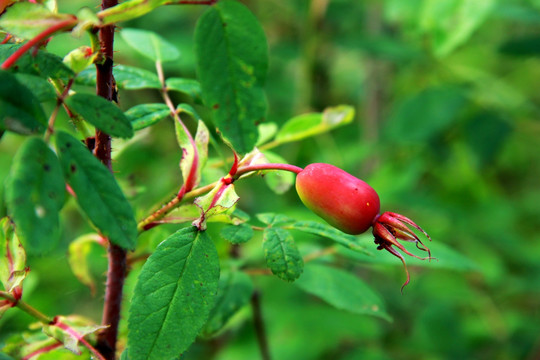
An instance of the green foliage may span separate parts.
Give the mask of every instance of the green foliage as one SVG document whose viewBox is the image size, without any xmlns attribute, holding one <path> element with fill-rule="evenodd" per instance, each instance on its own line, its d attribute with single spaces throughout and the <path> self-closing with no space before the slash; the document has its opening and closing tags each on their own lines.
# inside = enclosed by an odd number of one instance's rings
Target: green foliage
<svg viewBox="0 0 540 360">
<path fill-rule="evenodd" d="M 263 247 L 267 265 L 271 270 L 273 274 L 286 281 L 294 281 L 302 274 L 304 263 L 292 236 L 289 232 L 281 228 L 269 227 L 264 230 Z"/>
<path fill-rule="evenodd" d="M 60 234 L 59 217 L 59 212 L 63 205 L 64 201 L 65 185 L 60 164 L 56 156 L 40 138 L 29 138 L 19 149 L 13 163 L 6 187 L 6 201 L 9 212 L 13 219 L 17 228 L 17 232 L 27 250 L 35 254 L 43 253 L 54 248 L 58 242 Z"/>
<path fill-rule="evenodd" d="M 207 318 L 215 303 L 219 277 L 219 261 L 215 247 L 207 233 L 198 231 L 191 226 L 178 231 L 162 242 L 144 265 L 138 280 L 130 310 L 128 344 L 130 359 L 173 359 L 188 348 L 206 322 Z"/>
<path fill-rule="evenodd" d="M 122 29 L 121 34 L 122 38 L 135 50 L 140 54 L 155 62 L 163 62 L 176 60 L 180 55 L 180 54 L 176 47 L 168 42 L 160 36 L 153 32 L 135 29 L 125 28 L 127 29 Z"/>
<path fill-rule="evenodd" d="M 197 73 L 202 87 L 204 104 L 212 110 L 214 124 L 236 151 L 243 154 L 251 151 L 257 140 L 257 132 L 256 123 L 263 121 L 266 115 L 266 100 L 262 87 L 266 77 L 268 59 L 266 40 L 263 30 L 251 12 L 238 2 L 225 0 L 212 7 L 200 18 L 195 31 L 195 49 L 197 57 Z"/>
<path fill-rule="evenodd" d="M 77 202 L 93 224 L 97 227 L 104 236 L 108 237 L 110 241 L 126 249 L 134 249 L 137 235 L 135 218 L 132 209 L 110 171 L 88 151 L 88 149 L 72 136 L 60 130 L 56 135 L 56 144 L 65 178 L 75 194 Z"/>
<path fill-rule="evenodd" d="M 153 104 L 143 104 L 137 105 L 131 108 L 124 113 L 127 118 L 131 123 L 134 131 L 139 130 L 153 125 L 162 120 L 166 118 L 170 115 L 170 111 L 167 105 L 160 103 Z"/>
</svg>

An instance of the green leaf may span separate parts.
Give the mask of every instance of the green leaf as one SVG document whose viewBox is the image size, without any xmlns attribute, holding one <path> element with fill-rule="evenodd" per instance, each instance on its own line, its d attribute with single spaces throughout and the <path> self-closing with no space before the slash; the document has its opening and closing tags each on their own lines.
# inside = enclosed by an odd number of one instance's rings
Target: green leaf
<svg viewBox="0 0 540 360">
<path fill-rule="evenodd" d="M 435 87 L 424 90 L 417 94 L 413 95 L 397 106 L 387 123 L 386 128 L 386 136 L 390 142 L 395 143 L 396 142 L 404 144 L 413 143 L 423 143 L 439 135 L 456 120 L 459 113 L 466 103 L 466 99 L 461 89 L 456 87 L 448 86 L 442 87 Z"/>
<path fill-rule="evenodd" d="M 220 232 L 220 235 L 225 239 L 234 244 L 238 244 L 247 242 L 254 236 L 254 232 L 251 226 L 247 224 L 243 223 L 242 224 L 223 227 Z"/>
<path fill-rule="evenodd" d="M 329 225 L 313 221 L 299 221 L 285 227 L 287 228 L 321 236 L 331 240 L 352 250 L 372 254 L 366 251 L 365 245 L 359 245 L 359 238 L 345 233 Z"/>
<path fill-rule="evenodd" d="M 21 84 L 13 74 L 0 70 L 0 128 L 25 135 L 44 132 L 47 120 L 38 100 L 27 87 Z"/>
<path fill-rule="evenodd" d="M 175 121 L 175 129 L 178 143 L 182 151 L 182 158 L 180 162 L 180 166 L 183 178 L 185 183 L 191 175 L 191 188 L 195 187 L 200 183 L 202 170 L 206 163 L 208 156 L 209 131 L 203 121 L 199 120 L 196 136 L 193 140 L 195 144 L 192 144 L 187 128 L 183 126 L 177 121 Z M 192 168 L 195 167 L 193 174 L 192 172 Z"/>
<path fill-rule="evenodd" d="M 294 183 L 296 177 L 294 173 L 287 171 L 270 170 L 272 171 L 264 171 L 264 179 L 269 188 L 277 194 L 282 194 L 288 191 Z M 277 163 L 286 164 L 287 162 L 284 158 L 280 156 L 275 153 L 268 151 L 262 152 L 269 163 Z"/>
<path fill-rule="evenodd" d="M 0 19 L 0 27 L 12 34 L 20 38 L 29 39 L 34 37 L 45 30 L 57 24 L 62 21 L 71 19 L 72 17 L 67 14 L 60 14 L 54 13 L 41 4 L 26 2 L 17 2 L 7 9 Z"/>
<path fill-rule="evenodd" d="M 74 112 L 79 115 L 85 120 L 93 125 L 97 128 L 112 136 L 124 138 L 128 138 L 132 137 L 134 133 L 131 123 L 121 110 L 111 102 L 100 96 L 92 94 L 77 93 L 65 99 L 65 104 Z"/>
<path fill-rule="evenodd" d="M 134 67 L 122 65 L 118 65 L 113 68 L 113 73 L 118 89 L 135 90 L 148 88 L 161 89 L 161 85 L 159 79 L 156 74 L 146 70 Z M 89 86 L 96 86 L 96 69 L 92 67 L 84 70 L 80 73 L 76 79 L 77 83 Z"/>
<path fill-rule="evenodd" d="M 336 308 L 359 314 L 365 314 L 375 316 L 391 321 L 391 317 L 386 312 L 382 301 L 379 295 L 375 293 L 372 289 L 356 276 L 341 270 L 323 265 L 310 263 L 306 266 L 302 275 L 295 283 L 301 289 L 310 294 L 317 296 Z"/>
<path fill-rule="evenodd" d="M 63 62 L 75 73 L 79 73 L 85 69 L 93 64 L 99 54 L 98 52 L 92 53 L 92 49 L 87 46 L 82 46 L 73 50 L 64 57 Z"/>
<path fill-rule="evenodd" d="M 210 314 L 208 321 L 201 332 L 201 336 L 209 337 L 219 332 L 236 313 L 243 307 L 248 304 L 254 289 L 252 281 L 248 275 L 240 271 L 229 271 L 222 272 L 219 281 L 219 287 L 217 295 L 216 304 Z"/>
<path fill-rule="evenodd" d="M 436 258 L 430 261 L 418 259 L 413 257 L 407 257 L 406 261 L 408 265 L 456 270 L 465 271 L 480 271 L 479 267 L 475 262 L 464 256 L 442 243 L 436 241 L 431 243 L 427 244 L 431 251 L 432 256 Z M 382 264 L 390 264 L 399 266 L 403 266 L 400 260 L 385 251 L 375 251 L 368 255 L 350 251 L 341 247 L 338 252 L 350 258 L 367 263 Z M 424 256 L 423 253 L 418 255 Z"/>
<path fill-rule="evenodd" d="M 79 280 L 83 284 L 89 287 L 92 295 L 95 295 L 96 290 L 95 281 L 90 271 L 89 256 L 93 246 L 99 246 L 100 238 L 98 234 L 87 234 L 79 237 L 69 244 L 68 253 L 68 259 L 69 265 L 73 273 Z"/>
<path fill-rule="evenodd" d="M 0 219 L 0 283 L 2 284 L 5 291 L 10 292 L 15 288 L 21 285 L 28 272 L 28 269 L 26 265 L 26 253 L 19 239 L 13 230 L 13 225 L 7 217 Z M 1 309 L 0 311 L 0 318 L 1 316 Z"/>
<path fill-rule="evenodd" d="M 56 131 L 56 143 L 65 178 L 75 193 L 78 204 L 86 214 L 90 220 L 100 231 L 106 237 L 113 243 L 126 249 L 134 249 L 137 235 L 137 226 L 132 209 L 125 197 L 111 172 L 97 159 L 91 153 L 82 143 L 64 131 Z"/>
<path fill-rule="evenodd" d="M 42 50 L 40 50 L 35 54 L 32 52 L 28 52 L 18 59 L 17 63 L 11 68 L 19 73 L 23 73 L 40 76 L 44 78 L 63 79 L 67 79 L 73 77 L 74 73 L 65 65 L 60 57 Z M 6 44 L 0 44 L 0 63 L 4 62 L 7 58 L 19 49 L 22 45 Z"/>
<path fill-rule="evenodd" d="M 177 48 L 158 34 L 147 30 L 133 29 L 125 28 L 120 32 L 122 37 L 131 48 L 135 50 L 140 54 L 155 62 L 159 61 L 162 62 L 175 60 L 179 58 L 180 54 Z"/>
<path fill-rule="evenodd" d="M 166 81 L 167 90 L 171 90 L 180 92 L 188 95 L 196 102 L 201 103 L 201 86 L 199 82 L 193 79 L 175 78 L 168 78 Z"/>
<path fill-rule="evenodd" d="M 23 73 L 16 73 L 15 76 L 18 81 L 26 86 L 34 95 L 39 102 L 51 101 L 57 99 L 57 95 L 53 86 L 45 79 L 41 77 L 29 74 Z"/>
<path fill-rule="evenodd" d="M 65 195 L 65 184 L 59 162 L 53 151 L 39 138 L 29 138 L 20 148 L 15 156 L 6 187 L 6 203 L 16 225 L 17 232 L 29 253 L 39 254 L 51 250 L 57 243 L 60 237 L 59 212 L 63 204 Z"/>
<path fill-rule="evenodd" d="M 149 258 L 143 267 L 136 285 L 131 305 L 128 326 L 128 338 L 129 358 L 133 360 L 142 359 L 175 359 L 190 346 L 206 322 L 215 302 L 219 279 L 219 261 L 216 249 L 206 232 L 199 232 L 193 226 L 178 231 L 163 241 Z"/>
<path fill-rule="evenodd" d="M 164 119 L 170 115 L 170 111 L 167 105 L 160 103 L 156 103 L 154 104 L 143 104 L 137 105 L 131 108 L 124 113 L 127 118 L 131 123 L 135 131 L 151 126 L 160 121 Z"/>
<path fill-rule="evenodd" d="M 258 127 L 258 140 L 255 146 L 259 146 L 266 143 L 270 140 L 277 134 L 278 128 L 277 124 L 270 122 L 272 123 L 267 123 L 259 124 Z"/>
<path fill-rule="evenodd" d="M 533 56 L 537 57 L 540 56 L 540 36 L 536 35 L 526 35 L 528 36 L 517 37 L 513 36 L 507 41 L 500 46 L 499 51 L 505 55 L 518 56 Z"/>
<path fill-rule="evenodd" d="M 195 49 L 197 60 L 197 71 L 203 94 L 203 103 L 212 110 L 214 123 L 225 140 L 229 142 L 236 151 L 243 154 L 252 150 L 257 140 L 258 134 L 256 124 L 265 118 L 267 105 L 263 89 L 268 65 L 267 43 L 263 30 L 255 17 L 244 5 L 235 1 L 221 1 L 209 9 L 199 20 L 195 32 Z"/>
<path fill-rule="evenodd" d="M 335 128 L 349 123 L 353 120 L 355 112 L 353 106 L 341 105 L 339 106 L 326 108 L 323 113 L 313 113 L 300 115 L 289 120 L 285 123 L 276 136 L 275 141 L 281 143 L 296 141 L 323 133 Z"/>
<path fill-rule="evenodd" d="M 256 215 L 257 219 L 265 224 L 278 227 L 278 226 L 282 226 L 290 224 L 296 221 L 296 220 L 282 214 L 268 213 L 260 213 Z"/>
<path fill-rule="evenodd" d="M 420 26 L 423 31 L 430 34 L 433 48 L 436 55 L 442 57 L 446 56 L 468 40 L 476 29 L 486 20 L 494 7 L 496 0 L 425 0 L 420 13 Z"/>
<path fill-rule="evenodd" d="M 263 233 L 263 249 L 267 265 L 271 270 L 273 274 L 286 281 L 292 282 L 302 274 L 304 263 L 292 236 L 288 231 L 281 228 L 270 227 L 265 229 Z"/>
</svg>

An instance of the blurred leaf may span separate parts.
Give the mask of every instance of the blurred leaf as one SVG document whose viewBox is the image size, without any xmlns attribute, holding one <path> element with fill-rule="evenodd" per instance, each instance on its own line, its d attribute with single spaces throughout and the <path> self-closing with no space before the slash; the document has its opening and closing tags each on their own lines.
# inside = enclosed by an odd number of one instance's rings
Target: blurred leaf
<svg viewBox="0 0 540 360">
<path fill-rule="evenodd" d="M 214 245 L 206 232 L 200 232 L 191 226 L 178 231 L 163 241 L 145 263 L 139 276 L 132 301 L 128 325 L 128 345 L 130 359 L 173 359 L 189 347 L 205 324 L 209 314 L 214 306 L 218 289 L 219 273 L 219 259 Z"/>
<path fill-rule="evenodd" d="M 38 100 L 28 88 L 20 83 L 14 75 L 0 69 L 0 129 L 5 129 L 14 132 L 26 135 L 37 133 L 41 133 L 45 130 L 45 126 L 47 120 Z"/>
<path fill-rule="evenodd" d="M 127 118 L 131 123 L 135 131 L 151 126 L 160 121 L 166 118 L 170 115 L 170 111 L 167 105 L 160 103 L 156 103 L 154 104 L 143 104 L 137 105 L 131 108 L 124 113 Z"/>
<path fill-rule="evenodd" d="M 286 281 L 291 282 L 297 279 L 302 274 L 304 263 L 292 236 L 288 231 L 281 228 L 271 227 L 264 229 L 263 236 L 263 248 L 267 266 L 270 268 L 273 274 Z"/>
<path fill-rule="evenodd" d="M 420 26 L 424 31 L 430 33 L 433 48 L 436 55 L 442 57 L 446 56 L 469 39 L 473 33 L 487 18 L 491 12 L 496 0 L 425 0 L 421 11 Z"/>
<path fill-rule="evenodd" d="M 288 191 L 294 183 L 296 177 L 294 173 L 287 171 L 270 170 L 272 171 L 264 171 L 264 179 L 269 188 L 277 194 L 282 194 Z M 285 159 L 275 153 L 268 151 L 262 152 L 269 163 L 277 163 L 286 164 L 287 162 Z"/>
<path fill-rule="evenodd" d="M 166 81 L 167 90 L 171 90 L 180 92 L 189 95 L 195 102 L 200 103 L 201 101 L 201 87 L 199 82 L 193 79 L 177 78 L 168 78 Z"/>
<path fill-rule="evenodd" d="M 379 296 L 372 289 L 356 276 L 341 270 L 323 265 L 310 263 L 312 264 L 306 264 L 303 275 L 294 283 L 300 288 L 306 292 L 317 296 L 336 308 L 349 311 L 355 313 L 377 316 L 391 322 L 391 318 L 386 312 L 382 301 Z"/>
<path fill-rule="evenodd" d="M 284 143 L 294 141 L 298 141 L 305 138 L 323 133 L 342 125 L 350 123 L 353 120 L 355 112 L 353 106 L 342 105 L 334 107 L 326 108 L 323 113 L 312 113 L 297 116 L 287 121 L 281 128 L 276 136 L 275 141 L 279 143 Z"/>
<path fill-rule="evenodd" d="M 89 256 L 93 246 L 99 246 L 100 237 L 96 234 L 87 234 L 79 237 L 71 242 L 68 249 L 68 259 L 69 265 L 73 273 L 79 280 L 83 284 L 89 287 L 92 295 L 95 295 L 96 290 L 95 281 L 90 271 Z"/>
<path fill-rule="evenodd" d="M 178 105 L 176 109 L 179 114 L 181 118 L 184 118 L 182 114 L 186 114 L 192 118 L 193 120 L 197 122 L 202 121 L 200 116 L 196 110 L 190 105 L 185 103 L 182 103 Z"/>
<path fill-rule="evenodd" d="M 166 0 L 129 0 L 108 8 L 99 12 L 97 15 L 102 19 L 103 25 L 106 25 L 135 19 L 148 13 L 166 2 Z"/>
<path fill-rule="evenodd" d="M 64 100 L 65 104 L 74 112 L 82 117 L 86 121 L 95 126 L 95 127 L 112 136 L 124 138 L 131 138 L 134 134 L 132 124 L 120 109 L 111 102 L 98 95 L 81 93 L 77 93 Z"/>
<path fill-rule="evenodd" d="M 277 124 L 275 123 L 263 123 L 258 125 L 258 140 L 255 146 L 259 146 L 269 141 L 277 134 L 278 128 Z"/>
<path fill-rule="evenodd" d="M 495 7 L 493 11 L 494 15 L 500 18 L 513 22 L 519 22 L 523 24 L 540 24 L 540 14 L 531 4 L 523 3 L 525 4 L 512 3 L 498 2 Z"/>
<path fill-rule="evenodd" d="M 505 42 L 500 46 L 499 51 L 505 55 L 518 56 L 540 56 L 540 35 L 529 35 L 528 36 L 516 38 L 515 36 Z"/>
<path fill-rule="evenodd" d="M 41 77 L 29 74 L 23 73 L 16 73 L 15 76 L 18 81 L 26 86 L 34 95 L 39 102 L 43 102 L 47 101 L 56 100 L 57 96 L 54 87 L 45 79 Z"/>
<path fill-rule="evenodd" d="M 113 243 L 126 249 L 134 249 L 137 235 L 137 224 L 131 207 L 111 172 L 79 141 L 64 131 L 56 131 L 56 143 L 65 178 L 75 193 L 78 204 L 86 214 L 90 220 L 100 231 L 106 237 Z"/>
<path fill-rule="evenodd" d="M 418 259 L 413 257 L 407 257 L 406 261 L 407 265 L 447 269 L 465 271 L 478 271 L 480 270 L 477 264 L 471 260 L 458 253 L 444 244 L 436 241 L 425 244 L 430 248 L 432 256 L 436 258 L 430 261 Z M 374 251 L 369 255 L 351 251 L 340 247 L 339 252 L 344 255 L 350 258 L 367 263 L 386 264 L 390 264 L 402 266 L 401 261 L 386 251 Z"/>
<path fill-rule="evenodd" d="M 267 47 L 265 35 L 257 20 L 245 6 L 238 2 L 225 0 L 219 2 L 207 10 L 199 20 L 195 32 L 195 50 L 197 58 L 197 71 L 203 94 L 203 100 L 206 106 L 212 110 L 214 122 L 219 131 L 238 153 L 244 154 L 252 150 L 257 140 L 257 132 L 256 123 L 265 119 L 267 106 L 263 88 L 267 70 Z"/>
<path fill-rule="evenodd" d="M 456 87 L 448 86 L 434 87 L 426 89 L 408 98 L 396 107 L 386 125 L 386 132 L 389 142 L 393 143 L 395 142 L 404 144 L 409 143 L 424 143 L 428 140 L 437 136 L 454 122 L 457 122 L 457 117 L 466 103 L 466 99 L 461 89 Z"/>
<path fill-rule="evenodd" d="M 137 29 L 124 28 L 120 33 L 122 37 L 130 47 L 145 57 L 155 62 L 163 62 L 175 60 L 181 56 L 177 48 L 162 37 L 156 33 L 150 31 Z"/>
<path fill-rule="evenodd" d="M 18 237 L 15 233 L 11 221 L 6 216 L 0 220 L 0 281 L 3 285 L 3 289 L 8 292 L 12 292 L 16 286 L 21 286 L 22 282 L 26 276 L 28 271 L 26 264 L 26 253 Z M 0 318 L 3 312 L 0 309 Z"/>
<path fill-rule="evenodd" d="M 247 224 L 242 223 L 242 224 L 223 227 L 220 232 L 221 237 L 225 239 L 233 244 L 237 244 L 244 243 L 250 240 L 253 236 L 254 232 L 251 226 Z"/>
<path fill-rule="evenodd" d="M 73 19 L 71 15 L 54 13 L 44 6 L 38 3 L 22 2 L 17 2 L 9 7 L 0 19 L 0 27 L 1 27 L 8 32 L 20 38 L 29 39 L 34 37 L 43 31 L 65 20 Z"/>
<path fill-rule="evenodd" d="M 484 166 L 492 163 L 497 155 L 502 151 L 504 144 L 511 134 L 513 127 L 498 113 L 485 111 L 479 114 L 470 120 L 466 125 L 466 130 L 465 137 L 468 144 L 480 160 L 480 164 Z"/>
<path fill-rule="evenodd" d="M 88 67 L 93 65 L 99 54 L 98 52 L 92 53 L 92 49 L 87 46 L 82 46 L 73 50 L 64 57 L 63 61 L 76 75 Z"/>
<path fill-rule="evenodd" d="M 211 312 L 208 320 L 201 332 L 202 336 L 209 337 L 219 332 L 236 313 L 243 307 L 249 303 L 253 290 L 253 284 L 251 278 L 246 274 L 240 271 L 229 271 L 222 272 L 219 281 L 219 287 L 216 300 L 216 304 Z"/>
<path fill-rule="evenodd" d="M 257 219 L 265 224 L 272 226 L 277 226 L 275 227 L 287 225 L 293 222 L 295 222 L 295 220 L 289 217 L 282 214 L 270 213 L 260 213 L 256 215 Z"/>
<path fill-rule="evenodd" d="M 113 74 L 115 78 L 116 84 L 119 89 L 134 90 L 149 88 L 157 89 L 161 89 L 161 85 L 159 79 L 156 74 L 146 70 L 134 67 L 122 65 L 116 65 L 113 70 Z M 96 69 L 92 67 L 82 71 L 76 79 L 77 83 L 90 86 L 96 86 Z"/>
<path fill-rule="evenodd" d="M 398 62 L 410 61 L 417 58 L 422 54 L 419 50 L 413 47 L 409 43 L 403 42 L 398 39 L 386 36 L 380 36 L 363 39 L 354 39 L 354 43 L 348 44 L 350 47 L 357 46 L 363 51 L 376 58 L 387 59 L 391 61 Z"/>
<path fill-rule="evenodd" d="M 19 149 L 15 157 L 6 186 L 6 202 L 10 213 L 17 227 L 17 232 L 29 253 L 40 254 L 50 250 L 57 244 L 60 236 L 59 213 L 64 201 L 65 191 L 65 185 L 60 164 L 54 152 L 50 150 L 46 143 L 39 138 L 32 137 L 26 140 Z"/>
</svg>

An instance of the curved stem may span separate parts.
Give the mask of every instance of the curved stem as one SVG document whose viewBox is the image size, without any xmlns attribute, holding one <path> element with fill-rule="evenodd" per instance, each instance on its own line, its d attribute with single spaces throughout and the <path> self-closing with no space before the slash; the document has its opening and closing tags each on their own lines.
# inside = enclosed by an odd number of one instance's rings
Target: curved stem
<svg viewBox="0 0 540 360">
<path fill-rule="evenodd" d="M 14 63 L 30 49 L 34 46 L 38 44 L 43 40 L 56 32 L 63 30 L 69 30 L 73 28 L 77 23 L 77 19 L 74 17 L 70 19 L 62 21 L 48 28 L 30 40 L 22 46 L 2 63 L 1 69 L 6 70 L 10 68 Z"/>
<path fill-rule="evenodd" d="M 34 318 L 40 322 L 47 325 L 53 323 L 54 319 L 47 316 L 20 299 L 16 299 L 15 297 L 8 293 L 4 291 L 0 291 L 0 297 L 1 297 L 9 301 L 13 306 L 18 308 Z"/>
</svg>

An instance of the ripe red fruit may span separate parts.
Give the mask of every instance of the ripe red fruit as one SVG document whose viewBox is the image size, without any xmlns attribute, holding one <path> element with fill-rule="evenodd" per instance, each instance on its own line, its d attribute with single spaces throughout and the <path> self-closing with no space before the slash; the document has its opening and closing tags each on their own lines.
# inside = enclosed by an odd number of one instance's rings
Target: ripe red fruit
<svg viewBox="0 0 540 360">
<path fill-rule="evenodd" d="M 374 219 L 379 214 L 380 206 L 379 196 L 371 186 L 341 169 L 329 164 L 315 163 L 309 165 L 297 175 L 296 186 L 299 197 L 306 206 L 333 226 L 348 234 L 361 234 L 371 227 Z"/>
<path fill-rule="evenodd" d="M 430 251 L 409 227 L 409 225 L 421 232 L 430 240 L 429 235 L 420 227 L 410 219 L 397 213 L 387 212 L 379 215 L 380 205 L 379 197 L 373 188 L 363 181 L 330 164 L 316 163 L 309 165 L 297 174 L 296 185 L 297 193 L 304 204 L 311 210 L 333 226 L 346 233 L 355 235 L 360 234 L 372 227 L 378 251 L 384 249 L 400 259 L 405 267 L 407 279 L 402 288 L 409 283 L 410 277 L 402 254 L 393 247 L 395 247 L 406 254 L 423 260 L 431 258 Z M 402 240 L 416 243 L 417 248 L 427 252 L 428 256 L 423 258 L 415 255 L 408 251 L 398 240 Z"/>
</svg>

